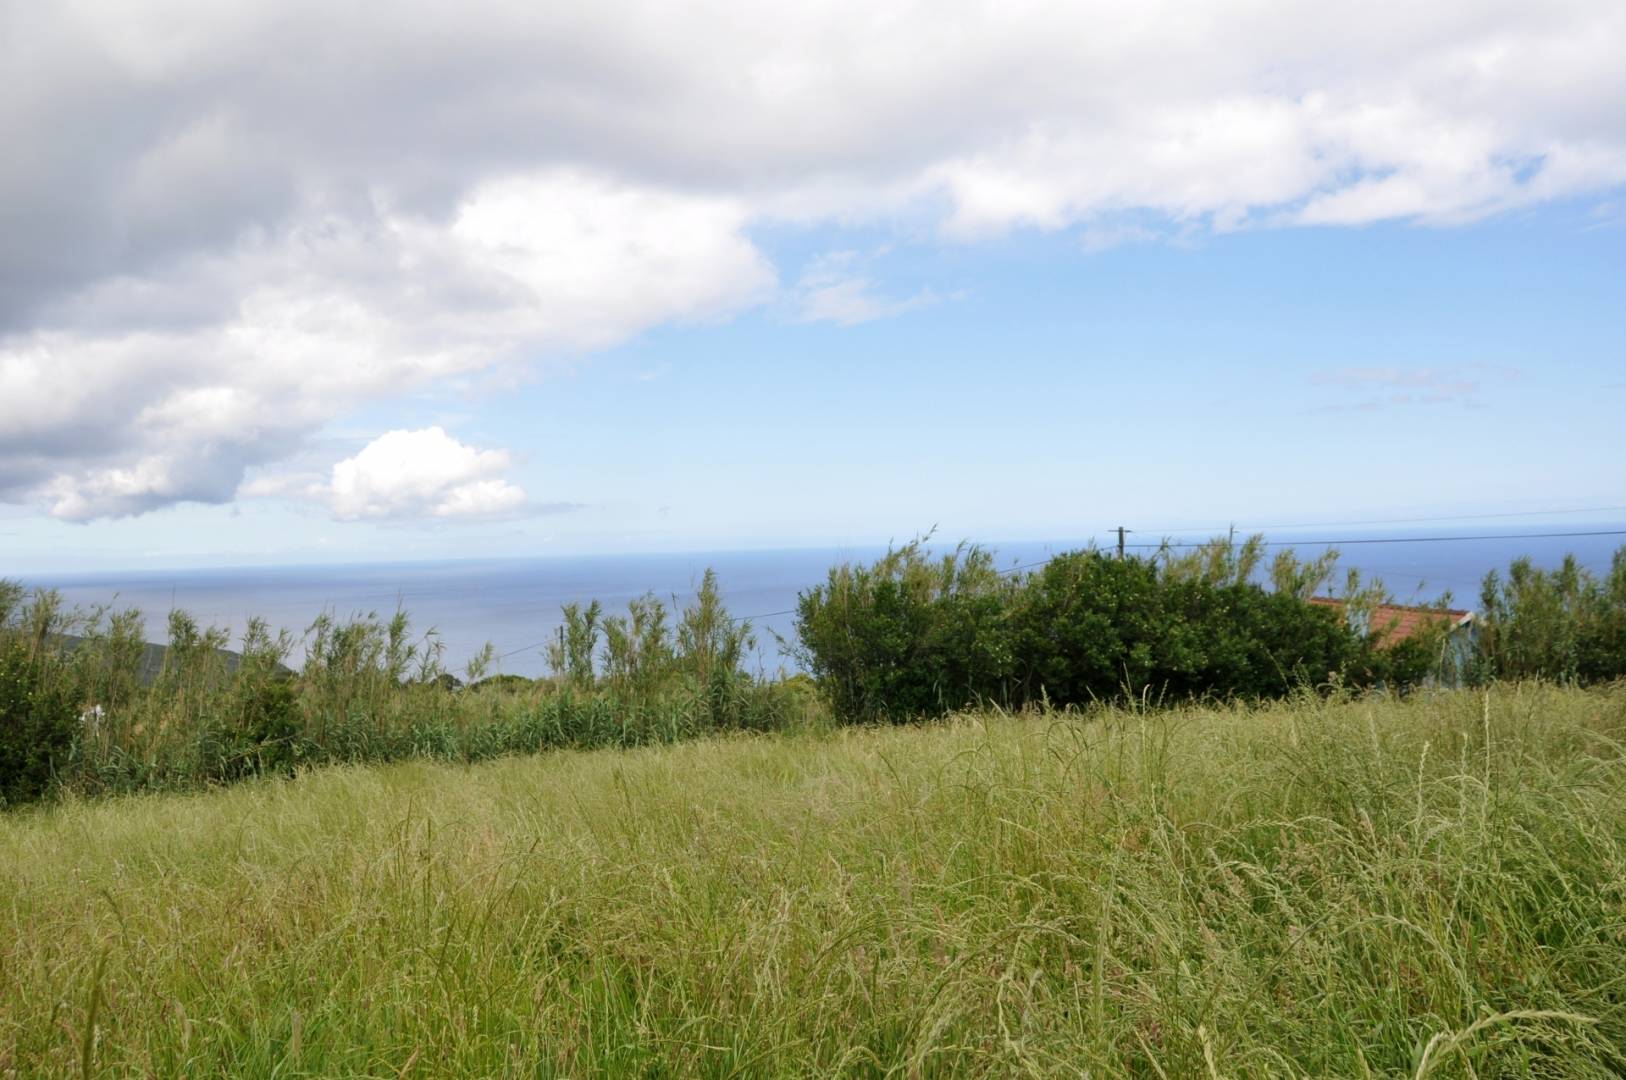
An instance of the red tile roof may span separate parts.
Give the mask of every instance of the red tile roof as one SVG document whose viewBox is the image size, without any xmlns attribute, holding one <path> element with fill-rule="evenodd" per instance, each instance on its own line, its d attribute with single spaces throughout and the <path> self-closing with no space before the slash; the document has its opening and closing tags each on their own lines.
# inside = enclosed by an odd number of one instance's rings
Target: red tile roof
<svg viewBox="0 0 1626 1080">
<path fill-rule="evenodd" d="M 1472 613 L 1463 610 L 1384 604 L 1373 609 L 1370 632 L 1380 635 L 1376 644 L 1381 648 L 1391 647 L 1429 628 L 1444 622 L 1452 629 L 1464 625 L 1472 619 Z M 1332 597 L 1314 597 L 1309 602 L 1342 610 L 1346 602 Z"/>
</svg>

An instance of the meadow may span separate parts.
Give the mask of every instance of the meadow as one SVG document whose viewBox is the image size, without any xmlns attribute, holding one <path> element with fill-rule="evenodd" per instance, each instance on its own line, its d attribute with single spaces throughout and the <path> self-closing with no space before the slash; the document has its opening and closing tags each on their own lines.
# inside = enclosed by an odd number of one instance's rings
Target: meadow
<svg viewBox="0 0 1626 1080">
<path fill-rule="evenodd" d="M 961 713 L 936 723 L 727 733 L 679 743 L 510 757 L 473 764 L 426 761 L 318 767 L 199 792 L 61 798 L 0 815 L 0 1076 L 945 1076 L 949 1075 L 1555 1077 L 1622 1076 L 1626 1058 L 1626 689 L 1500 684 L 1484 689 L 1377 696 L 1301 694 L 1272 704 Z"/>
</svg>

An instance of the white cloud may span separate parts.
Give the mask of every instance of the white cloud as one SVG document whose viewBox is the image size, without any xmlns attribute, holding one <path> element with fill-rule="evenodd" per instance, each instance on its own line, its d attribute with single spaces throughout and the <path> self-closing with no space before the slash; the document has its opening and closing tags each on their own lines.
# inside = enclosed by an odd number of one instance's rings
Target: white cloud
<svg viewBox="0 0 1626 1080">
<path fill-rule="evenodd" d="M 0 497 L 47 493 L 55 516 L 76 520 L 138 513 L 177 501 L 223 502 L 232 498 L 247 469 L 280 459 L 327 420 L 359 402 L 457 377 L 492 372 L 527 360 L 531 353 L 604 347 L 661 322 L 722 316 L 772 291 L 773 270 L 742 233 L 742 211 L 729 200 L 636 189 L 572 171 L 549 171 L 475 189 L 446 224 L 381 209 L 363 221 L 323 220 L 179 271 L 164 288 L 181 294 L 191 282 L 236 282 L 239 298 L 233 311 L 200 325 L 33 332 L 0 343 Z"/>
<path fill-rule="evenodd" d="M 420 430 L 393 430 L 376 438 L 357 454 L 334 465 L 328 482 L 311 492 L 328 504 L 335 518 L 345 521 L 438 518 L 486 518 L 514 513 L 526 503 L 525 491 L 500 475 L 511 467 L 511 458 L 507 451 L 478 449 L 456 441 L 438 426 Z"/>
<path fill-rule="evenodd" d="M 338 8 L 315 0 L 159 0 L 136 7 L 110 0 L 8 5 L 0 41 L 0 141 L 28 151 L 0 158 L 0 501 L 43 502 L 67 519 L 138 513 L 183 500 L 229 501 L 245 478 L 308 447 L 312 434 L 365 401 L 531 368 L 542 357 L 599 349 L 669 321 L 722 318 L 773 297 L 805 319 L 860 323 L 910 306 L 863 266 L 817 266 L 782 294 L 752 231 L 767 226 L 884 225 L 911 236 L 974 242 L 1020 229 L 1075 230 L 1083 249 L 1210 230 L 1402 220 L 1448 226 L 1548 200 L 1615 193 L 1626 179 L 1626 12 L 1618 0 L 1451 0 L 1314 5 L 1268 0 L 1191 5 L 1135 0 L 1000 3 L 846 0 L 814 5 L 611 1 L 594 5 L 357 3 Z"/>
<path fill-rule="evenodd" d="M 791 292 L 793 319 L 802 322 L 828 321 L 845 326 L 855 325 L 930 305 L 936 301 L 936 296 L 928 290 L 922 290 L 906 297 L 894 297 L 884 294 L 865 268 L 868 259 L 853 251 L 840 251 L 825 254 L 813 260 L 804 271 Z"/>
</svg>

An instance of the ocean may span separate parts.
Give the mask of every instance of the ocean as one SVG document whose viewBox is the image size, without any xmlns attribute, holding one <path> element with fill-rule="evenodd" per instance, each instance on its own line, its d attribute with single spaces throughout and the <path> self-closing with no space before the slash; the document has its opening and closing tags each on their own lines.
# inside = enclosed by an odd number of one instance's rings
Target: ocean
<svg viewBox="0 0 1626 1080">
<path fill-rule="evenodd" d="M 825 548 L 649 555 L 618 555 L 50 574 L 26 576 L 25 584 L 59 589 L 71 605 L 138 607 L 146 617 L 149 640 L 163 643 L 168 611 L 185 608 L 203 624 L 225 627 L 236 640 L 251 615 L 299 635 L 325 610 L 341 618 L 371 612 L 389 615 L 399 606 L 409 612 L 416 632 L 434 629 L 445 646 L 445 662 L 454 673 L 489 640 L 501 655 L 495 670 L 531 677 L 546 672 L 543 647 L 561 623 L 560 605 L 599 599 L 611 615 L 649 591 L 680 606 L 689 599 L 706 567 L 716 569 L 730 613 L 750 618 L 759 638 L 755 666 L 765 672 L 796 668 L 774 637 L 792 637 L 797 593 L 822 581 L 829 567 L 843 560 L 872 560 L 885 548 Z M 1626 544 L 1626 523 L 1527 528 L 1431 530 L 1415 526 L 1401 533 L 1345 530 L 1269 534 L 1271 542 L 1291 545 L 1307 558 L 1325 550 L 1324 539 L 1340 540 L 1340 571 L 1352 567 L 1381 578 L 1400 601 L 1430 602 L 1449 590 L 1457 607 L 1476 608 L 1483 575 L 1525 554 L 1542 567 L 1556 566 L 1568 552 L 1593 571 L 1604 573 L 1616 548 Z M 1087 545 L 1089 540 L 993 543 L 1001 567 L 1029 564 Z M 1552 537 L 1557 532 L 1617 534 Z M 1132 545 L 1155 539 L 1134 535 Z"/>
</svg>

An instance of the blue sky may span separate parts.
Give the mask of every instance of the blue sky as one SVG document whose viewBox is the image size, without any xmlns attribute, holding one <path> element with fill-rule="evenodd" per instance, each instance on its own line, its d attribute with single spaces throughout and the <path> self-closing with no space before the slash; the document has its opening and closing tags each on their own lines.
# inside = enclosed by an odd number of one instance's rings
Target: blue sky
<svg viewBox="0 0 1626 1080">
<path fill-rule="evenodd" d="M 662 328 L 515 385 L 413 394 L 336 417 L 326 434 L 340 444 L 377 430 L 440 425 L 472 444 L 513 450 L 512 480 L 543 499 L 572 507 L 485 522 L 333 522 L 314 509 L 252 499 L 219 506 L 176 505 L 139 516 L 80 525 L 14 510 L 6 523 L 17 556 L 34 565 L 272 561 L 713 549 L 883 542 L 937 525 L 945 535 L 1004 540 L 1086 536 L 1118 523 L 1171 528 L 1568 509 L 1626 504 L 1619 417 L 1626 406 L 1626 233 L 1567 205 L 1453 229 L 1397 225 L 1260 231 L 1084 252 L 1072 236 L 1024 235 L 972 246 L 907 245 L 882 235 L 800 234 L 765 241 L 788 264 L 821 247 L 877 251 L 868 268 L 883 292 L 940 298 L 907 311 L 854 325 L 802 324 L 770 309 L 707 325 Z"/>
<path fill-rule="evenodd" d="M 352 147 L 368 119 L 280 115 L 241 39 L 257 26 L 201 18 L 208 57 L 157 31 L 126 60 L 128 77 L 166 103 L 126 121 L 149 141 L 120 161 L 73 141 L 59 155 L 107 178 L 80 190 L 12 176 L 18 205 L 73 197 L 100 256 L 9 268 L 0 285 L 0 539 L 15 570 L 876 544 L 925 530 L 992 541 L 1081 537 L 1120 523 L 1143 529 L 1570 510 L 1626 504 L 1621 424 L 1626 385 L 1626 110 L 1614 90 L 1625 23 L 1611 5 L 1571 4 L 1545 16 L 1468 6 L 1430 17 L 1373 9 L 1393 40 L 1339 53 L 1339 29 L 1306 22 L 1234 61 L 1136 95 L 1135 41 L 1122 46 L 1124 74 L 1091 87 L 1057 52 L 984 116 L 927 60 L 910 78 L 878 60 L 866 98 L 834 101 L 816 33 L 768 58 L 735 114 L 679 140 L 664 101 L 636 98 L 608 63 L 570 91 L 491 64 L 487 39 L 446 53 L 481 70 L 480 101 L 598 101 L 590 126 L 551 103 L 533 128 L 435 131 L 463 84 L 389 113 L 422 111 L 415 160 Z M 1576 86 L 1534 86 L 1506 49 L 1567 58 Z M 141 103 L 101 72 L 84 119 L 112 124 Z M 73 42 L 39 85 L 35 110 L 73 89 Z M 710 108 L 704 76 L 674 60 L 672 99 Z M 1217 19 L 1188 44 L 1198 55 L 1246 30 Z M 964 35 L 942 45 L 944 71 L 980 47 L 968 13 Z M 67 235 L 17 233 L 20 248 L 80 252 Z M 765 48 L 748 27 L 708 42 L 723 53 Z M 233 169 L 255 152 L 271 163 L 261 190 Z M 363 103 L 374 90 L 342 64 L 332 78 Z M 986 91 L 1020 52 L 982 57 Z M 119 34 L 113 7 L 74 32 Z M 997 27 L 1032 51 L 1044 28 Z M 296 4 L 278 32 L 309 31 Z M 805 139 L 783 137 L 787 114 L 805 124 Z M 399 71 L 422 62 L 402 38 Z"/>
</svg>

